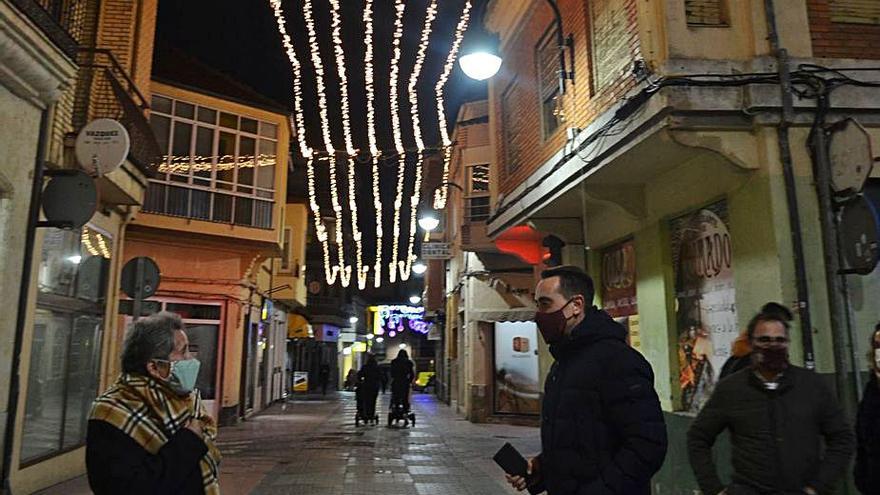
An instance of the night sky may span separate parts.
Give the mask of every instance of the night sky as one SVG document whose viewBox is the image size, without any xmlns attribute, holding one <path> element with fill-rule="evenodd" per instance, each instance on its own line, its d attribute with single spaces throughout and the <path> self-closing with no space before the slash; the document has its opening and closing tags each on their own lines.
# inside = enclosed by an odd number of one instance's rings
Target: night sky
<svg viewBox="0 0 880 495">
<path fill-rule="evenodd" d="M 157 45 L 174 47 L 253 88 L 293 112 L 291 65 L 283 50 L 273 12 L 267 0 L 160 0 L 157 31 Z M 442 70 L 465 0 L 441 0 L 418 90 L 423 139 L 429 148 L 440 143 L 434 86 Z M 353 141 L 356 148 L 368 149 L 366 126 L 366 100 L 363 63 L 364 51 L 363 1 L 341 0 L 343 46 L 345 50 Z M 389 77 L 394 18 L 393 0 L 374 0 L 374 82 L 377 134 L 380 150 L 394 150 L 389 107 Z M 302 68 L 303 101 L 307 140 L 311 147 L 323 149 L 314 70 L 311 62 L 303 11 L 304 0 L 285 0 L 283 4 L 287 25 Z M 398 95 L 404 144 L 408 148 L 415 148 L 406 88 L 415 61 L 421 30 L 429 0 L 408 0 L 404 21 L 403 53 L 401 58 Z M 332 45 L 329 0 L 312 0 L 324 68 L 332 135 L 335 149 L 344 149 L 339 100 L 339 85 Z M 486 84 L 468 79 L 456 64 L 445 90 L 447 120 L 452 123 L 462 102 L 486 98 Z M 376 219 L 373 213 L 368 164 L 358 169 L 359 224 L 364 233 L 365 264 L 372 265 L 375 247 L 372 237 Z M 383 163 L 381 177 L 386 237 L 390 242 L 394 188 L 398 170 L 396 159 Z M 323 213 L 331 213 L 327 170 L 317 172 L 317 188 Z M 302 160 L 296 160 L 288 191 L 293 196 L 302 197 L 305 190 Z M 481 29 L 479 20 L 486 0 L 476 0 L 466 40 Z M 406 199 L 410 197 L 416 157 L 408 159 Z M 403 231 L 400 249 L 404 253 L 408 215 L 406 206 L 401 217 Z M 384 252 L 386 267 L 391 252 L 386 240 Z M 339 167 L 339 181 L 345 182 L 345 167 Z"/>
</svg>

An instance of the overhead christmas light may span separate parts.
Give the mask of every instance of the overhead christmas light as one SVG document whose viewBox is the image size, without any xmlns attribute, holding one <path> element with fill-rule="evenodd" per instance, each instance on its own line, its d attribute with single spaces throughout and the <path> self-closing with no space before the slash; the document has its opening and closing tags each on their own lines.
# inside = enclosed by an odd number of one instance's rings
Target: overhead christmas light
<svg viewBox="0 0 880 495">
<path fill-rule="evenodd" d="M 403 193 L 406 168 L 405 153 L 400 127 L 400 119 L 398 111 L 398 99 L 397 94 L 398 78 L 401 53 L 401 40 L 403 32 L 403 19 L 405 11 L 405 4 L 403 0 L 395 0 L 395 29 L 392 40 L 393 54 L 391 62 L 390 83 L 390 104 L 393 136 L 395 148 L 398 155 L 398 177 L 394 205 L 393 236 L 392 255 L 389 265 L 389 281 L 394 284 L 397 280 L 400 231 L 400 212 L 403 201 Z"/>
<path fill-rule="evenodd" d="M 439 127 L 442 143 L 444 147 L 444 161 L 442 181 L 444 185 L 438 189 L 434 198 L 434 208 L 438 210 L 444 210 L 448 196 L 448 188 L 445 184 L 449 182 L 449 171 L 452 153 L 444 106 L 444 89 L 453 68 L 464 34 L 467 29 L 472 5 L 469 0 L 465 4 L 459 21 L 456 27 L 452 45 L 442 72 L 435 87 Z"/>
<path fill-rule="evenodd" d="M 304 117 L 302 109 L 301 70 L 301 66 L 294 49 L 290 37 L 287 33 L 281 4 L 281 0 L 268 0 L 273 10 L 286 54 L 291 64 L 293 76 L 294 109 L 295 119 L 294 117 L 295 132 L 301 152 L 305 158 L 311 158 L 312 151 L 308 146 L 306 142 L 306 136 L 304 124 Z"/>
<path fill-rule="evenodd" d="M 316 74 L 319 113 L 321 118 L 321 124 L 323 141 L 326 152 L 332 156 L 335 152 L 332 142 L 329 125 L 326 91 L 324 79 L 324 71 L 312 12 L 312 0 L 305 0 L 303 11 L 307 29 L 311 55 L 311 60 L 313 64 Z"/>
<path fill-rule="evenodd" d="M 367 99 L 367 116 L 368 138 L 371 158 L 372 186 L 374 207 L 376 215 L 376 252 L 374 266 L 374 287 L 379 288 L 381 284 L 383 241 L 383 219 L 378 158 L 380 154 L 376 137 L 375 124 L 373 52 L 373 29 L 372 8 L 373 0 L 366 0 L 363 16 L 365 27 L 365 84 Z"/>
<path fill-rule="evenodd" d="M 323 263 L 325 271 L 325 279 L 328 285 L 334 284 L 337 277 L 338 266 L 331 266 L 329 252 L 328 235 L 321 216 L 320 210 L 315 191 L 314 157 L 309 157 L 307 161 L 307 182 L 310 205 L 313 214 L 316 236 L 322 248 L 323 259 Z"/>
<path fill-rule="evenodd" d="M 345 67 L 345 59 L 341 36 L 340 0 L 330 0 L 331 10 L 331 17 L 332 35 L 336 60 L 337 72 L 340 82 L 340 93 L 343 134 L 345 141 L 346 151 L 349 156 L 354 156 L 357 152 L 354 148 L 352 141 L 349 112 L 349 103 L 347 83 L 347 77 Z"/>
</svg>

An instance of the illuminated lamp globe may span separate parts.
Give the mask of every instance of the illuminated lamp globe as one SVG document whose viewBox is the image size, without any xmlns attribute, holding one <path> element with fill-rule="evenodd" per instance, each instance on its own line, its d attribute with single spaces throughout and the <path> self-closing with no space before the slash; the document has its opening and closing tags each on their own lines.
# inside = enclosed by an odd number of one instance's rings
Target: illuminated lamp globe
<svg viewBox="0 0 880 495">
<path fill-rule="evenodd" d="M 412 266 L 412 270 L 416 275 L 420 275 L 425 273 L 426 272 L 428 268 L 426 264 L 420 261 L 418 261 Z"/>
<path fill-rule="evenodd" d="M 421 217 L 418 220 L 418 224 L 421 228 L 427 232 L 434 231 L 440 225 L 440 220 L 436 213 L 432 211 L 428 211 L 423 213 Z"/>
<path fill-rule="evenodd" d="M 472 53 L 466 54 L 459 58 L 459 63 L 464 73 L 472 79 L 480 81 L 488 79 L 494 76 L 499 70 L 503 60 L 497 55 L 484 51 L 478 51 Z"/>
<path fill-rule="evenodd" d="M 358 317 L 354 316 L 353 316 L 349 318 L 349 322 L 352 324 L 356 323 L 359 321 Z"/>
<path fill-rule="evenodd" d="M 409 300 L 411 304 L 418 304 L 422 299 L 421 297 L 417 295 L 412 295 L 414 296 L 410 296 Z"/>
</svg>

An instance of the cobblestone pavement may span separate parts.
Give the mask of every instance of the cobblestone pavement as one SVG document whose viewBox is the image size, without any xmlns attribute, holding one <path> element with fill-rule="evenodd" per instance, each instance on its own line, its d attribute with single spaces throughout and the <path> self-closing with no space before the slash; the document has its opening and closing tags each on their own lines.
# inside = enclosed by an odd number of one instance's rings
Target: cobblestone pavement
<svg viewBox="0 0 880 495">
<path fill-rule="evenodd" d="M 431 395 L 417 394 L 413 396 L 413 409 L 417 416 L 416 428 L 387 428 L 384 415 L 391 395 L 379 396 L 380 425 L 354 427 L 355 403 L 353 393 L 343 392 L 325 397 L 315 396 L 274 405 L 237 426 L 220 428 L 219 445 L 224 456 L 221 466 L 221 490 L 223 494 L 382 495 L 491 495 L 516 493 L 504 483 L 503 473 L 490 458 L 504 442 L 509 441 L 525 455 L 536 453 L 540 442 L 537 428 L 503 425 L 477 425 L 464 420 Z M 83 477 L 42 493 L 76 495 L 89 492 Z"/>
</svg>

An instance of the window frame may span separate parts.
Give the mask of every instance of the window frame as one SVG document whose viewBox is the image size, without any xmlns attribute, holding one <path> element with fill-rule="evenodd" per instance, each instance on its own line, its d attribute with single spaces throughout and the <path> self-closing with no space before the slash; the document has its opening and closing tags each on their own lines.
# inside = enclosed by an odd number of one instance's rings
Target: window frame
<svg viewBox="0 0 880 495">
<path fill-rule="evenodd" d="M 474 182 L 474 172 L 479 167 L 484 167 L 488 179 L 491 165 L 488 163 L 473 163 L 465 166 L 466 184 L 464 207 L 464 220 L 466 224 L 480 223 L 484 222 L 489 218 L 491 206 L 489 202 L 485 205 L 474 206 L 472 200 L 477 199 L 490 198 L 491 194 L 489 190 L 483 191 L 476 191 L 473 186 Z M 473 210 L 477 208 L 486 208 L 486 215 L 474 215 Z"/>
<path fill-rule="evenodd" d="M 557 66 L 554 72 L 556 77 L 549 81 L 544 81 L 543 60 L 546 55 L 544 50 L 553 50 L 552 58 L 554 67 L 558 64 L 558 47 L 555 42 L 559 27 L 552 21 L 550 26 L 546 29 L 534 47 L 534 57 L 538 106 L 541 124 L 541 132 L 542 142 L 550 139 L 556 135 L 563 126 L 562 119 L 555 112 L 559 105 L 560 92 Z M 554 108 L 553 114 L 556 125 L 549 129 L 547 118 L 546 108 L 548 104 L 552 104 Z"/>
</svg>

